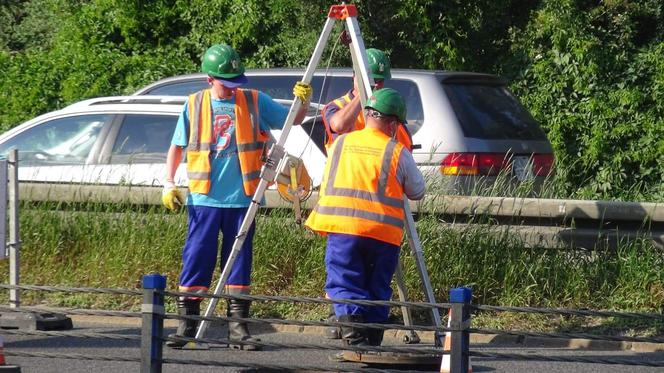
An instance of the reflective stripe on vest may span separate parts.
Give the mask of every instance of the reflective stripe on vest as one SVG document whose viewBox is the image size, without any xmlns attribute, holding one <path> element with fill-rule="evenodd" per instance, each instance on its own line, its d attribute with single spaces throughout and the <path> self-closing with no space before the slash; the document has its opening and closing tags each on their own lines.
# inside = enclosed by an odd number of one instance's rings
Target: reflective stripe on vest
<svg viewBox="0 0 664 373">
<path fill-rule="evenodd" d="M 396 140 L 400 143 L 412 153 L 413 148 L 412 137 L 405 125 L 401 124 L 397 127 Z M 329 151 L 332 144 L 339 134 L 333 132 L 329 123 L 328 123 L 325 115 L 323 115 L 323 120 L 326 132 L 326 141 L 325 146 L 329 153 Z M 346 95 L 331 102 L 334 104 L 340 109 L 347 105 L 351 100 L 350 95 L 346 93 Z M 360 130 L 365 127 L 364 114 L 360 112 L 354 123 L 353 130 Z"/>
<path fill-rule="evenodd" d="M 259 115 L 258 108 L 258 92 L 254 90 L 245 90 L 237 89 L 235 101 L 235 131 L 239 162 L 243 180 L 243 189 L 247 196 L 252 196 L 258 184 L 262 164 L 261 160 L 264 144 L 270 136 L 261 131 L 258 122 Z M 190 123 L 189 128 L 189 140 L 187 148 L 187 171 L 190 191 L 201 194 L 208 194 L 210 187 L 210 153 L 212 140 L 212 111 L 210 90 L 203 90 L 189 96 L 188 102 Z"/>
<path fill-rule="evenodd" d="M 258 103 L 258 91 L 254 90 L 244 90 L 238 89 L 236 92 L 236 105 L 235 109 L 236 119 L 236 138 L 239 156 L 239 161 L 242 175 L 244 192 L 248 196 L 252 196 L 256 190 L 260 180 L 261 169 L 263 164 L 262 157 L 266 144 L 269 139 L 269 134 L 260 129 Z"/>
<path fill-rule="evenodd" d="M 306 225 L 313 230 L 322 233 L 342 233 L 368 237 L 387 242 L 399 246 L 401 241 L 403 224 L 403 188 L 396 178 L 398 163 L 403 146 L 395 141 L 384 136 L 379 138 L 369 130 L 365 130 L 342 135 L 337 140 L 332 149 L 333 155 L 328 159 L 323 187 L 321 190 L 319 202 L 310 215 Z M 370 148 L 365 144 L 375 144 Z M 363 157 L 353 159 L 347 157 Z"/>
<path fill-rule="evenodd" d="M 188 185 L 190 191 L 203 194 L 208 194 L 210 187 L 210 155 L 212 136 L 211 109 L 211 96 L 209 90 L 205 90 L 189 96 L 188 101 L 188 112 L 190 124 L 189 129 L 189 139 L 187 149 L 187 174 L 189 181 Z"/>
</svg>

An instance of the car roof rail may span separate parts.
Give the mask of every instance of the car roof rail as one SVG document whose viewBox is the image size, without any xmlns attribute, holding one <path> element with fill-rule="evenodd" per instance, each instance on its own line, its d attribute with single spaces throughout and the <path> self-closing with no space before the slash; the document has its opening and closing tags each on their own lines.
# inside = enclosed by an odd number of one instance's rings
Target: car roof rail
<svg viewBox="0 0 664 373">
<path fill-rule="evenodd" d="M 116 104 L 121 105 L 142 104 L 163 105 L 183 105 L 188 98 L 185 96 L 110 96 L 108 97 L 102 97 L 90 99 L 78 102 L 68 106 L 67 108 L 80 107 L 86 107 L 96 105 L 112 105 Z"/>
</svg>

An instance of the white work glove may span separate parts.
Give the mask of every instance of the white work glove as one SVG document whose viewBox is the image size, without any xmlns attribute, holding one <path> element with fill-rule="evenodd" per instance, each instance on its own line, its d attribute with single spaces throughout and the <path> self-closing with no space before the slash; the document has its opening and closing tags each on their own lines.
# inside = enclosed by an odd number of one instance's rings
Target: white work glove
<svg viewBox="0 0 664 373">
<path fill-rule="evenodd" d="M 162 202 L 165 207 L 169 210 L 175 212 L 179 211 L 179 210 L 185 202 L 183 193 L 175 186 L 173 182 L 166 182 L 163 189 L 162 194 Z"/>
</svg>

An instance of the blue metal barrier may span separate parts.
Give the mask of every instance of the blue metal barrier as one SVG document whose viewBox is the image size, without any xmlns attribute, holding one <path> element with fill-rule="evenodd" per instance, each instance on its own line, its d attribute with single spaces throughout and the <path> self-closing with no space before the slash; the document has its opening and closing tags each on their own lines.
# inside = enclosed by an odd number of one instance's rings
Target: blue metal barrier
<svg viewBox="0 0 664 373">
<path fill-rule="evenodd" d="M 151 273 L 143 277 L 143 301 L 141 310 L 142 316 L 141 345 L 141 373 L 162 373 L 163 342 L 163 333 L 165 309 L 164 308 L 164 295 L 163 291 L 166 286 L 166 277 L 156 273 Z"/>
<path fill-rule="evenodd" d="M 465 373 L 470 372 L 469 355 L 469 344 L 470 310 L 470 304 L 472 297 L 472 289 L 465 287 L 455 288 L 450 290 L 450 302 L 452 305 L 449 326 L 451 330 L 450 369 L 450 373 Z"/>
</svg>

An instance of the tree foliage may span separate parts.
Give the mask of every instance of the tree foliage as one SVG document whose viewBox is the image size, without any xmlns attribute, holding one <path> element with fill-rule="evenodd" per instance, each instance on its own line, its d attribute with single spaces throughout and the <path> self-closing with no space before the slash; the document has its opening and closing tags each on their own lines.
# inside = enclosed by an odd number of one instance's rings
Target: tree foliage
<svg viewBox="0 0 664 373">
<path fill-rule="evenodd" d="M 394 67 L 459 70 L 495 73 L 509 78 L 516 93 L 542 124 L 554 146 L 560 171 L 558 178 L 567 196 L 578 197 L 664 200 L 664 4 L 659 0 L 484 0 L 464 1 L 404 0 L 356 0 L 365 44 L 388 51 Z M 100 0 L 6 0 L 0 4 L 0 127 L 4 130 L 34 116 L 88 97 L 128 93 L 159 78 L 197 71 L 201 55 L 210 44 L 224 42 L 235 46 L 249 67 L 304 67 L 314 49 L 331 1 L 261 0 L 164 0 L 142 1 Z M 334 54 L 329 47 L 323 60 L 333 65 L 349 65 L 350 59 L 338 44 Z"/>
<path fill-rule="evenodd" d="M 588 197 L 611 198 L 664 198 L 664 28 L 664 4 L 660 1 L 607 1 L 603 2 L 564 0 L 546 0 L 533 15 L 528 25 L 522 30 L 513 30 L 510 53 L 501 67 L 512 78 L 515 90 L 535 116 L 546 127 L 560 164 L 576 171 L 567 173 L 564 181 L 570 193 Z"/>
</svg>

